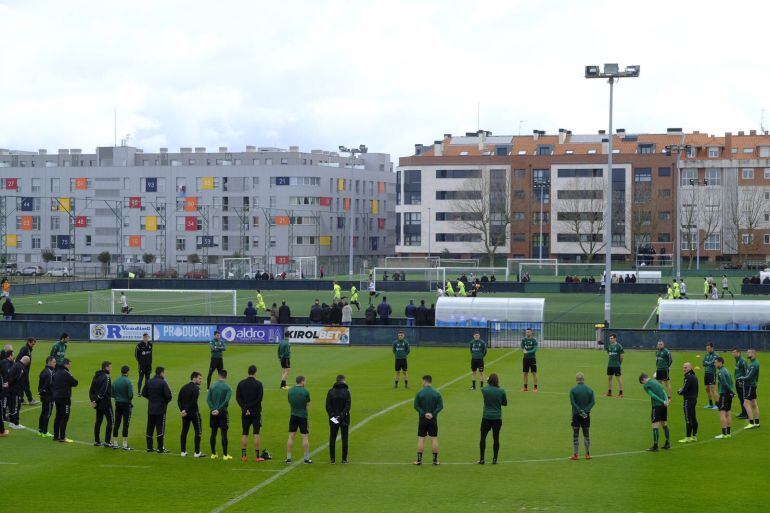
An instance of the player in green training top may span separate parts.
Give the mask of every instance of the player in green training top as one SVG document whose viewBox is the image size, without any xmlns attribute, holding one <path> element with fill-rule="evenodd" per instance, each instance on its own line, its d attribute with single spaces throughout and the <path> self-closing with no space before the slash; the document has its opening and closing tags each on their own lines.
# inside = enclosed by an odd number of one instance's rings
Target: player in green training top
<svg viewBox="0 0 770 513">
<path fill-rule="evenodd" d="M 212 339 L 210 342 L 210 366 L 207 378 L 207 389 L 210 389 L 211 378 L 215 370 L 218 372 L 224 369 L 223 360 L 223 353 L 226 349 L 225 342 L 221 339 L 221 335 L 219 331 L 215 331 Z"/>
<path fill-rule="evenodd" d="M 573 455 L 569 458 L 572 460 L 579 460 L 579 433 L 582 428 L 584 442 L 586 459 L 591 459 L 590 450 L 590 438 L 589 434 L 590 422 L 590 413 L 595 403 L 595 396 L 593 390 L 585 384 L 584 374 L 581 372 L 576 373 L 576 385 L 569 391 L 569 397 L 572 408 L 572 420 L 571 424 L 573 431 Z"/>
<path fill-rule="evenodd" d="M 289 341 L 284 338 L 279 342 L 278 346 L 277 353 L 281 368 L 281 379 L 280 388 L 284 390 L 287 389 L 286 381 L 290 370 L 291 364 L 290 358 L 291 354 L 291 349 Z"/>
<path fill-rule="evenodd" d="M 431 437 L 433 457 L 433 465 L 439 465 L 438 456 L 438 428 L 437 417 L 439 413 L 443 408 L 443 401 L 442 397 L 438 391 L 432 387 L 432 377 L 426 374 L 422 379 L 423 388 L 416 394 L 413 405 L 419 415 L 418 430 L 417 459 L 414 463 L 416 465 L 421 465 L 425 439 L 426 435 Z"/>
<path fill-rule="evenodd" d="M 473 335 L 473 339 L 469 342 L 469 346 L 471 354 L 472 386 L 471 389 L 475 390 L 476 388 L 477 370 L 480 374 L 480 379 L 482 389 L 484 384 L 484 358 L 487 353 L 487 343 L 480 338 L 480 332 L 476 331 Z"/>
<path fill-rule="evenodd" d="M 56 361 L 56 368 L 57 370 L 61 368 L 66 355 L 67 345 L 70 339 L 69 335 L 66 333 L 62 333 L 58 342 L 53 345 L 49 356 L 54 357 Z"/>
<path fill-rule="evenodd" d="M 656 368 L 655 379 L 665 384 L 667 395 L 671 396 L 670 373 L 670 368 L 672 364 L 672 358 L 671 354 L 665 346 L 665 342 L 660 338 L 657 343 L 656 358 Z"/>
<path fill-rule="evenodd" d="M 749 421 L 745 429 L 754 429 L 760 427 L 759 414 L 759 410 L 757 400 L 757 389 L 759 374 L 759 362 L 756 357 L 756 353 L 754 349 L 748 349 L 747 354 L 749 361 L 745 374 L 740 378 L 743 385 L 744 402 Z"/>
<path fill-rule="evenodd" d="M 643 386 L 644 391 L 650 396 L 652 404 L 651 418 L 652 424 L 654 445 L 646 450 L 654 453 L 659 450 L 658 444 L 659 438 L 659 428 L 663 427 L 666 441 L 662 449 L 670 449 L 670 436 L 669 429 L 667 425 L 667 411 L 670 400 L 667 395 L 663 386 L 656 379 L 651 379 L 643 372 L 639 377 L 639 381 Z"/>
<path fill-rule="evenodd" d="M 482 389 L 484 404 L 481 425 L 480 452 L 480 457 L 478 464 L 485 464 L 485 457 L 486 439 L 490 429 L 493 434 L 493 464 L 497 464 L 500 445 L 499 436 L 502 424 L 502 407 L 507 405 L 507 398 L 505 390 L 500 387 L 498 374 L 492 373 L 489 377 L 488 386 Z"/>
<path fill-rule="evenodd" d="M 522 339 L 520 345 L 523 355 L 523 386 L 522 391 L 528 391 L 528 376 L 530 371 L 532 372 L 533 380 L 533 391 L 538 392 L 538 387 L 537 366 L 536 355 L 538 344 L 537 340 L 533 336 L 533 330 L 529 327 L 525 333 L 525 338 Z"/>
<path fill-rule="evenodd" d="M 605 349 L 608 354 L 608 364 L 607 368 L 608 386 L 608 390 L 605 396 L 608 397 L 612 397 L 612 377 L 615 376 L 617 381 L 619 391 L 618 395 L 619 399 L 623 397 L 623 385 L 621 367 L 624 354 L 624 347 L 619 343 L 615 334 L 611 334 L 609 338 L 609 344 L 606 345 Z"/>
<path fill-rule="evenodd" d="M 289 433 L 287 443 L 287 454 L 286 463 L 291 463 L 292 459 L 292 449 L 296 431 L 299 430 L 302 438 L 302 444 L 304 456 L 304 463 L 311 464 L 309 442 L 308 417 L 308 409 L 311 401 L 310 394 L 306 387 L 306 382 L 305 377 L 300 375 L 295 379 L 296 385 L 289 390 L 288 397 L 288 401 L 290 405 L 290 410 Z"/>
<path fill-rule="evenodd" d="M 342 299 L 341 292 L 341 286 L 336 282 L 338 281 L 333 281 L 333 297 L 332 302 L 336 301 L 340 301 Z"/>
<path fill-rule="evenodd" d="M 741 408 L 741 414 L 735 417 L 739 419 L 748 419 L 748 415 L 744 403 L 744 387 L 742 377 L 747 373 L 747 364 L 745 360 L 741 355 L 741 350 L 736 347 L 732 349 L 732 354 L 735 359 L 735 370 L 734 372 L 735 386 Z"/>
<path fill-rule="evenodd" d="M 715 436 L 716 439 L 727 439 L 731 438 L 731 411 L 732 399 L 735 395 L 735 390 L 732 378 L 728 369 L 724 367 L 724 360 L 720 355 L 714 362 L 716 369 L 718 393 L 719 393 L 718 407 L 722 430 L 720 435 Z"/>
<path fill-rule="evenodd" d="M 228 410 L 229 402 L 232 396 L 232 388 L 226 383 L 227 375 L 227 371 L 223 369 L 218 371 L 218 380 L 209 390 L 207 396 L 207 403 L 210 409 L 210 423 L 211 433 L 210 437 L 211 455 L 211 459 L 217 459 L 216 446 L 217 431 L 221 430 L 221 439 L 223 456 L 222 459 L 227 462 L 233 458 L 228 452 L 228 435 L 229 421 Z"/>
<path fill-rule="evenodd" d="M 716 386 L 716 375 L 715 362 L 719 355 L 715 352 L 713 343 L 709 342 L 706 346 L 706 353 L 703 359 L 704 375 L 704 382 L 709 402 L 710 403 L 703 408 L 712 409 L 719 409 L 714 403 L 717 401 Z"/>
<path fill-rule="evenodd" d="M 405 338 L 404 330 L 398 330 L 397 334 L 397 338 L 392 345 L 392 349 L 395 359 L 395 375 L 394 388 L 398 388 L 399 376 L 399 372 L 403 373 L 405 388 L 408 388 L 408 369 L 407 358 L 410 353 L 410 343 Z"/>
</svg>

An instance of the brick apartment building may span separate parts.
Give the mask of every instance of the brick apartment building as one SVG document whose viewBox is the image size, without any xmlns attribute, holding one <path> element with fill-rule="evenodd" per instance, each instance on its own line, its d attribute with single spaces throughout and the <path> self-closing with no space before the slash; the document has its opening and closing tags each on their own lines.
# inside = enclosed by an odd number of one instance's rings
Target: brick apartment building
<svg viewBox="0 0 770 513">
<path fill-rule="evenodd" d="M 479 218 L 481 212 L 462 212 L 474 201 L 486 201 L 482 188 L 489 187 L 490 198 L 495 189 L 493 176 L 504 176 L 509 219 L 492 215 L 486 224 L 491 231 L 502 231 L 501 223 L 509 227 L 497 253 L 501 257 L 548 258 L 585 262 L 604 250 L 604 193 L 606 189 L 608 137 L 604 130 L 596 134 L 575 134 L 561 128 L 554 136 L 538 130 L 527 136 L 495 136 L 483 130 L 459 136 L 446 135 L 432 145 L 415 144 L 415 154 L 400 158 L 397 173 L 396 252 L 402 255 L 436 255 L 447 252 L 457 257 L 485 256 L 482 232 L 466 220 Z M 770 253 L 770 135 L 751 132 L 717 136 L 671 128 L 660 134 L 633 134 L 619 128 L 613 136 L 613 211 L 612 246 L 615 259 L 633 262 L 639 249 L 652 247 L 656 252 L 673 253 L 676 236 L 677 164 L 681 172 L 681 190 L 682 258 L 716 262 L 740 262 L 765 261 Z M 681 152 L 665 150 L 670 145 L 683 147 Z"/>
</svg>

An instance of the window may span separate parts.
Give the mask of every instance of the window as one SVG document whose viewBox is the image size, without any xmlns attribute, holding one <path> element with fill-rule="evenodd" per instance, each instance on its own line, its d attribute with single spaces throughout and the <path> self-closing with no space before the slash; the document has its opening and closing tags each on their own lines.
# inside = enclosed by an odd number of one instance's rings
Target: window
<svg viewBox="0 0 770 513">
<path fill-rule="evenodd" d="M 269 208 L 276 208 L 277 204 L 277 197 L 275 196 L 270 196 L 269 199 Z"/>
<path fill-rule="evenodd" d="M 60 228 L 60 217 L 58 216 L 51 216 L 50 219 L 50 229 L 53 230 L 59 230 Z"/>
<path fill-rule="evenodd" d="M 655 149 L 655 148 L 654 144 L 644 143 L 642 143 L 638 145 L 638 153 L 641 154 L 653 154 Z"/>
<path fill-rule="evenodd" d="M 579 190 L 561 190 L 557 191 L 557 198 L 566 200 L 579 199 L 599 199 L 603 198 L 603 191 L 599 190 L 589 190 L 581 189 Z"/>
<path fill-rule="evenodd" d="M 671 176 L 671 168 L 669 167 L 659 167 L 658 170 L 658 176 L 661 177 L 666 177 Z"/>
<path fill-rule="evenodd" d="M 691 180 L 697 180 L 698 176 L 697 169 L 693 168 L 686 168 L 681 170 L 681 185 L 684 186 L 689 185 Z"/>
<path fill-rule="evenodd" d="M 652 211 L 635 211 L 634 214 L 634 218 L 637 223 L 642 226 L 647 226 L 651 224 L 652 220 Z"/>
<path fill-rule="evenodd" d="M 480 200 L 482 197 L 482 192 L 478 190 L 460 190 L 458 191 L 436 191 L 436 200 Z"/>
<path fill-rule="evenodd" d="M 742 178 L 745 180 L 753 180 L 754 178 L 754 169 L 752 168 L 742 168 L 741 172 L 742 174 Z"/>
<path fill-rule="evenodd" d="M 177 236 L 176 239 L 176 246 L 175 246 L 177 251 L 185 251 L 186 247 L 186 240 L 184 236 Z"/>
<path fill-rule="evenodd" d="M 670 198 L 671 196 L 671 189 L 659 189 L 658 191 L 660 199 L 661 198 Z"/>
<path fill-rule="evenodd" d="M 671 212 L 669 211 L 662 211 L 658 213 L 658 216 L 660 220 L 670 220 L 671 214 Z"/>
<path fill-rule="evenodd" d="M 39 178 L 32 178 L 31 181 L 31 192 L 40 192 L 41 190 L 41 179 Z"/>
<path fill-rule="evenodd" d="M 764 244 L 770 244 L 770 234 L 764 234 Z"/>
<path fill-rule="evenodd" d="M 568 149 L 570 150 L 565 150 L 565 155 L 570 155 L 574 154 L 574 150 Z"/>
<path fill-rule="evenodd" d="M 526 155 L 526 150 L 518 150 L 517 155 L 523 156 L 521 155 Z"/>
<path fill-rule="evenodd" d="M 704 249 L 709 250 L 716 251 L 721 249 L 721 234 L 710 234 L 707 238 L 704 243 Z"/>
<path fill-rule="evenodd" d="M 693 146 L 692 146 L 687 149 L 687 157 L 690 158 L 695 158 L 697 155 L 697 149 Z"/>
<path fill-rule="evenodd" d="M 273 165 L 273 159 L 271 158 L 266 158 L 265 161 L 265 165 L 269 166 Z M 272 242 L 274 241 L 271 241 L 271 245 L 272 247 Z"/>
<path fill-rule="evenodd" d="M 717 147 L 709 147 L 708 150 L 708 158 L 718 158 L 720 155 L 720 149 Z"/>
<path fill-rule="evenodd" d="M 420 225 L 421 221 L 421 212 L 406 212 L 403 214 L 404 218 L 404 225 Z"/>
<path fill-rule="evenodd" d="M 536 154 L 539 156 L 551 156 L 553 153 L 553 146 L 549 145 L 538 145 Z"/>
<path fill-rule="evenodd" d="M 603 241 L 603 234 L 580 234 L 579 239 L 577 234 L 571 233 L 557 233 L 557 242 L 562 242 L 567 243 L 571 242 L 575 243 L 579 240 L 584 243 L 589 242 L 599 242 L 599 243 Z"/>
<path fill-rule="evenodd" d="M 525 212 L 513 212 L 512 216 L 512 220 L 515 221 L 520 221 L 525 220 Z"/>
<path fill-rule="evenodd" d="M 481 213 L 467 212 L 436 212 L 436 221 L 477 221 L 481 219 Z M 521 213 L 523 217 L 525 213 Z"/>
<path fill-rule="evenodd" d="M 705 179 L 709 186 L 716 185 L 722 185 L 722 170 L 719 168 L 707 168 L 705 171 Z"/>
<path fill-rule="evenodd" d="M 764 171 L 764 178 L 766 179 L 770 179 L 770 168 L 765 168 Z"/>
<path fill-rule="evenodd" d="M 587 152 L 587 154 L 596 154 L 597 152 L 597 150 L 595 149 L 589 149 Z"/>
<path fill-rule="evenodd" d="M 282 166 L 283 165 L 288 165 L 288 158 L 281 158 L 280 162 Z"/>
<path fill-rule="evenodd" d="M 540 212 L 536 212 L 534 213 L 533 214 L 533 224 L 537 226 L 541 225 L 541 214 Z M 549 212 L 543 212 L 542 215 L 542 224 L 546 224 L 550 222 L 550 216 Z"/>
<path fill-rule="evenodd" d="M 557 212 L 557 221 L 598 221 L 602 219 L 603 215 L 601 212 Z"/>
<path fill-rule="evenodd" d="M 481 178 L 481 169 L 455 169 L 451 170 L 443 169 L 436 169 L 436 179 L 451 178 L 465 179 L 470 178 Z"/>
<path fill-rule="evenodd" d="M 638 168 L 634 170 L 634 181 L 638 183 L 639 182 L 651 182 L 652 178 L 652 170 L 649 168 Z"/>
<path fill-rule="evenodd" d="M 745 245 L 749 245 L 753 243 L 754 237 L 752 234 L 742 234 L 742 243 Z"/>
<path fill-rule="evenodd" d="M 518 199 L 522 199 L 525 198 L 525 191 L 523 190 L 515 190 L 514 193 L 514 198 Z"/>
<path fill-rule="evenodd" d="M 435 233 L 435 242 L 481 242 L 481 234 L 477 233 Z"/>
<path fill-rule="evenodd" d="M 752 154 L 754 153 L 754 149 L 752 148 L 743 148 L 742 153 L 745 154 Z"/>
<path fill-rule="evenodd" d="M 523 233 L 514 233 L 512 236 L 512 240 L 515 242 L 523 242 L 527 239 L 525 239 L 525 234 Z"/>
<path fill-rule="evenodd" d="M 61 192 L 60 189 L 60 178 L 50 178 L 49 181 L 49 186 L 50 192 L 55 193 Z"/>
<path fill-rule="evenodd" d="M 421 235 L 419 234 L 405 234 L 404 237 L 404 245 L 407 246 L 420 246 L 421 244 Z"/>
<path fill-rule="evenodd" d="M 603 177 L 603 169 L 557 169 L 557 178 L 588 178 Z"/>
<path fill-rule="evenodd" d="M 671 234 L 669 233 L 659 233 L 657 238 L 657 242 L 662 243 L 670 243 L 671 241 Z"/>
</svg>

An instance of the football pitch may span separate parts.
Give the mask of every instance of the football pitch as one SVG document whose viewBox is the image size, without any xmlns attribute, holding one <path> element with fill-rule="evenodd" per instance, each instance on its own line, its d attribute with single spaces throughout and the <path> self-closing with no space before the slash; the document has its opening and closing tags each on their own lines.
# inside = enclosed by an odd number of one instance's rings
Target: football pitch
<svg viewBox="0 0 770 513">
<path fill-rule="evenodd" d="M 654 371 L 654 352 L 627 351 L 623 366 L 625 398 L 605 398 L 607 355 L 601 351 L 541 349 L 538 354 L 540 392 L 521 393 L 521 353 L 514 350 L 491 349 L 486 359 L 487 371 L 499 373 L 510 404 L 503 410 L 500 464 L 491 466 L 491 435 L 485 466 L 476 465 L 482 404 L 481 392 L 470 390 L 469 350 L 462 348 L 414 348 L 409 358 L 410 390 L 393 389 L 393 358 L 389 347 L 328 347 L 292 346 L 291 383 L 297 374 L 305 374 L 311 395 L 310 436 L 313 465 L 302 464 L 300 444 L 295 444 L 294 464 L 284 464 L 289 409 L 285 391 L 279 389 L 279 369 L 275 346 L 229 346 L 223 358 L 233 389 L 252 362 L 259 367 L 257 376 L 264 384 L 262 445 L 275 459 L 256 464 L 249 444 L 250 462 L 240 462 L 240 412 L 234 400 L 230 402 L 230 461 L 179 457 L 180 419 L 175 397 L 193 369 L 206 373 L 210 355 L 207 345 L 155 343 L 154 365 L 164 365 L 174 397 L 167 415 L 166 444 L 171 454 L 145 453 L 146 400 L 135 397 L 130 436 L 133 453 L 92 446 L 94 413 L 88 402 L 88 386 L 102 359 L 112 361 L 114 370 L 127 363 L 135 385 L 136 373 L 132 344 L 71 343 L 67 355 L 73 362 L 72 372 L 80 382 L 73 395 L 73 409 L 67 435 L 77 443 L 62 444 L 39 438 L 30 430 L 16 430 L 0 441 L 0 475 L 4 490 L 3 511 L 111 512 L 140 511 L 189 512 L 272 512 L 523 511 L 564 512 L 767 511 L 770 493 L 766 487 L 770 444 L 762 429 L 742 431 L 745 421 L 734 420 L 734 439 L 722 441 L 713 438 L 720 430 L 717 411 L 703 409 L 705 390 L 701 387 L 697 413 L 700 424 L 699 443 L 677 444 L 684 435 L 682 402 L 675 394 L 669 412 L 673 449 L 656 453 L 644 452 L 651 445 L 650 402 L 635 379 L 641 371 Z M 444 399 L 445 410 L 438 416 L 441 466 L 414 467 L 417 419 L 412 403 L 422 374 L 431 374 Z M 335 464 L 328 460 L 328 421 L 324 408 L 325 395 L 338 373 L 346 374 L 352 397 L 349 465 Z M 579 370 L 598 396 L 591 423 L 592 460 L 568 461 L 572 450 L 571 411 L 567 394 Z M 673 352 L 673 389 L 681 385 L 681 364 L 688 360 L 700 366 L 700 353 Z M 33 390 L 50 343 L 41 343 L 35 348 L 32 372 Z M 209 454 L 208 410 L 203 389 L 199 403 L 204 420 L 202 447 Z M 35 429 L 40 407 L 24 406 L 20 422 Z M 763 385 L 759 388 L 760 411 L 769 407 Z M 726 356 L 727 347 L 716 348 Z"/>
</svg>

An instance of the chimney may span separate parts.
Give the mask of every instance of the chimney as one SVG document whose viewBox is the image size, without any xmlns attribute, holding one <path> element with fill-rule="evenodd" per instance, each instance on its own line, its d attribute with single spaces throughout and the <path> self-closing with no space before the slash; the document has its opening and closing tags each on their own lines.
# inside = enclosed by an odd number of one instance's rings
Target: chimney
<svg viewBox="0 0 770 513">
<path fill-rule="evenodd" d="M 676 128 L 667 128 L 667 133 L 672 134 L 681 134 L 683 130 L 679 127 L 674 127 Z"/>
<path fill-rule="evenodd" d="M 420 155 L 422 154 L 423 146 L 424 148 L 423 144 L 418 143 L 414 145 L 415 147 L 415 155 Z"/>
<path fill-rule="evenodd" d="M 251 153 L 256 152 L 256 146 L 252 145 L 247 145 L 246 147 L 246 151 L 247 153 Z"/>
<path fill-rule="evenodd" d="M 206 147 L 195 147 L 195 153 L 206 153 Z"/>
<path fill-rule="evenodd" d="M 625 134 L 626 132 L 627 131 L 623 128 L 619 128 L 617 129 L 616 130 L 616 134 Z"/>
<path fill-rule="evenodd" d="M 163 147 L 159 149 L 159 151 L 161 154 L 165 154 L 168 153 L 168 148 Z"/>
<path fill-rule="evenodd" d="M 566 142 L 566 138 L 568 133 L 568 131 L 560 128 L 559 133 L 558 144 L 563 144 Z"/>
<path fill-rule="evenodd" d="M 729 157 L 725 157 L 730 159 L 729 155 L 731 155 L 732 151 L 732 133 L 730 132 L 726 132 L 725 135 L 725 143 L 724 154 Z"/>
<path fill-rule="evenodd" d="M 538 140 L 540 135 L 540 131 L 538 130 L 533 130 L 533 137 L 536 142 Z"/>
<path fill-rule="evenodd" d="M 299 147 L 297 146 L 289 146 L 289 151 L 292 152 L 299 152 Z"/>
<path fill-rule="evenodd" d="M 192 153 L 192 148 L 190 147 L 180 147 L 180 153 Z"/>
<path fill-rule="evenodd" d="M 605 138 L 602 138 L 602 154 L 607 155 L 609 151 L 609 139 Z"/>
<path fill-rule="evenodd" d="M 601 135 L 606 134 L 606 130 L 602 129 L 598 131 L 598 135 L 599 134 Z"/>
<path fill-rule="evenodd" d="M 483 130 L 479 130 L 478 133 L 478 149 L 480 152 L 485 150 L 486 138 L 487 133 Z"/>
<path fill-rule="evenodd" d="M 61 155 L 68 155 L 69 153 L 69 149 L 58 149 L 58 154 Z"/>
<path fill-rule="evenodd" d="M 443 141 L 434 141 L 434 156 L 443 156 Z"/>
<path fill-rule="evenodd" d="M 745 135 L 744 131 L 739 131 L 737 135 L 739 136 L 743 136 Z"/>
<path fill-rule="evenodd" d="M 220 146 L 219 148 L 219 152 L 222 153 L 227 153 L 228 150 L 226 146 Z"/>
<path fill-rule="evenodd" d="M 39 155 L 47 155 L 47 149 L 39 149 Z"/>
<path fill-rule="evenodd" d="M 756 134 L 756 130 L 750 130 L 750 134 L 751 136 L 755 136 Z"/>
<path fill-rule="evenodd" d="M 452 134 L 450 133 L 446 133 L 442 135 L 445 140 L 451 140 L 452 136 Z"/>
</svg>

